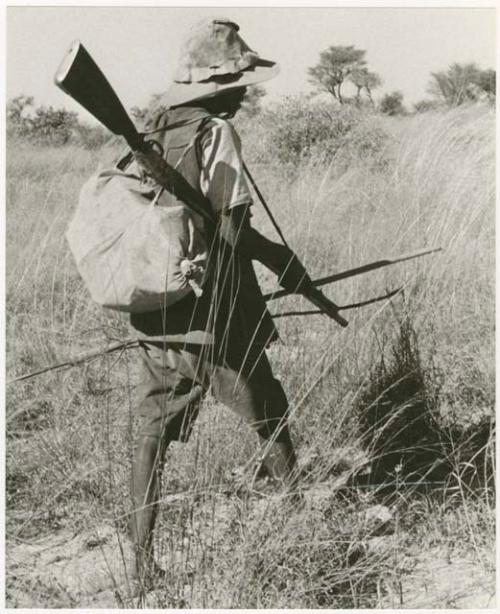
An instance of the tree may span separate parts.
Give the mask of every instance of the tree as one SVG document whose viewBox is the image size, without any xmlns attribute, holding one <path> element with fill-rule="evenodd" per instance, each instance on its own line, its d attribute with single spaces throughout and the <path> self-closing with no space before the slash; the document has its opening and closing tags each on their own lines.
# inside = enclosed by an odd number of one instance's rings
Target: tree
<svg viewBox="0 0 500 614">
<path fill-rule="evenodd" d="M 359 105 L 360 101 L 360 96 L 363 89 L 365 90 L 370 101 L 373 106 L 372 90 L 382 85 L 382 79 L 377 73 L 371 72 L 365 67 L 361 66 L 353 69 L 349 76 L 349 80 L 357 87 L 356 99 Z"/>
<path fill-rule="evenodd" d="M 153 118 L 161 112 L 166 111 L 168 108 L 161 104 L 162 93 L 153 93 L 150 97 L 146 107 L 141 107 L 135 106 L 130 109 L 130 114 L 140 129 L 151 128 L 150 123 Z"/>
<path fill-rule="evenodd" d="M 31 137 L 35 140 L 44 143 L 59 145 L 66 144 L 70 139 L 74 131 L 78 125 L 78 116 L 76 112 L 71 112 L 64 109 L 55 109 L 51 106 L 47 107 L 41 106 L 35 109 L 34 115 L 31 119 Z"/>
<path fill-rule="evenodd" d="M 366 51 L 357 49 L 352 46 L 331 46 L 326 50 L 320 53 L 320 59 L 317 65 L 308 69 L 308 73 L 310 77 L 310 82 L 319 87 L 320 91 L 325 91 L 329 93 L 342 104 L 343 100 L 341 90 L 341 86 L 348 76 L 355 70 L 365 66 L 366 62 L 364 58 Z"/>
<path fill-rule="evenodd" d="M 478 80 L 477 85 L 486 93 L 494 98 L 496 95 L 496 71 L 492 69 L 487 69 L 485 70 L 481 70 L 478 76 Z"/>
<path fill-rule="evenodd" d="M 263 98 L 266 94 L 265 88 L 259 85 L 253 85 L 248 87 L 242 104 L 241 111 L 251 117 L 256 115 L 261 112 L 262 108 L 261 103 Z"/>
<path fill-rule="evenodd" d="M 463 64 L 455 63 L 448 67 L 445 71 L 433 72 L 428 87 L 428 92 L 432 95 L 434 99 L 442 102 L 451 107 L 458 106 L 467 102 L 476 101 L 483 98 L 488 99 L 494 99 L 496 91 L 496 73 L 493 69 L 482 70 L 474 63 Z"/>
<path fill-rule="evenodd" d="M 42 143 L 59 145 L 67 143 L 73 135 L 78 125 L 78 118 L 77 113 L 68 111 L 64 109 L 55 109 L 51 106 L 47 107 L 43 106 L 34 107 L 34 98 L 30 96 L 20 95 L 8 101 L 7 106 L 7 125 L 8 131 L 22 137 Z"/>
<path fill-rule="evenodd" d="M 134 106 L 130 108 L 130 114 L 133 120 L 138 124 L 142 126 L 145 122 L 146 118 L 148 115 L 148 109 L 149 108 L 145 107 Z"/>
<path fill-rule="evenodd" d="M 402 115 L 406 113 L 406 111 L 403 105 L 403 93 L 399 91 L 394 91 L 391 93 L 385 95 L 382 99 L 380 103 L 380 111 L 384 114 L 391 116 L 398 115 Z"/>
<path fill-rule="evenodd" d="M 7 128 L 8 132 L 12 132 L 20 136 L 26 135 L 29 131 L 31 127 L 30 118 L 30 110 L 32 109 L 34 101 L 34 97 L 21 94 L 7 102 L 6 112 Z"/>
</svg>

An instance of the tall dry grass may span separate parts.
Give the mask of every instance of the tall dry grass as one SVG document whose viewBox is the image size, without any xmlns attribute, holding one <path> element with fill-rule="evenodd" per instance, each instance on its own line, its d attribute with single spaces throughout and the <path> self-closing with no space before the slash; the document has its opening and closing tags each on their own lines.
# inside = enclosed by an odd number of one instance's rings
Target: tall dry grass
<svg viewBox="0 0 500 614">
<path fill-rule="evenodd" d="M 489 571 L 495 524 L 489 481 L 476 492 L 473 483 L 460 480 L 465 464 L 475 460 L 462 454 L 479 424 L 489 424 L 494 412 L 494 114 L 480 106 L 407 118 L 392 129 L 391 119 L 378 120 L 374 138 L 384 129 L 388 136 L 361 154 L 357 146 L 326 159 L 319 150 L 291 169 L 267 163 L 256 131 L 246 142 L 255 176 L 291 244 L 315 276 L 428 246 L 444 248 L 439 254 L 341 282 L 325 291 L 341 305 L 383 293 L 387 288 L 402 287 L 404 292 L 393 300 L 346 313 L 351 325 L 344 331 L 322 316 L 279 318 L 281 342 L 270 351 L 273 364 L 289 395 L 291 427 L 308 487 L 313 494 L 302 508 L 294 508 L 280 495 L 258 501 L 229 495 L 231 468 L 246 464 L 248 478 L 257 452 L 253 436 L 239 420 L 209 400 L 188 445 L 171 448 L 165 478 L 165 500 L 156 537 L 158 554 L 167 570 L 167 582 L 159 582 L 156 603 L 164 607 L 340 607 L 399 606 L 401 580 L 425 543 L 472 551 Z M 7 555 L 18 542 L 63 529 L 77 530 L 110 523 L 123 533 L 129 504 L 128 477 L 135 424 L 135 359 L 131 353 L 96 360 L 80 368 L 54 372 L 7 389 Z M 18 143 L 9 143 L 7 177 L 7 243 L 8 377 L 62 360 L 69 355 L 128 335 L 124 318 L 90 304 L 63 238 L 81 184 L 97 165 L 94 153 L 74 148 L 38 149 Z M 387 386 L 415 371 L 421 376 L 417 394 L 424 398 L 442 435 L 460 425 L 461 440 L 445 440 L 450 472 L 456 475 L 437 495 L 420 494 L 412 487 L 401 485 L 384 498 L 376 487 L 335 490 L 335 479 L 346 467 L 353 472 L 364 463 L 354 458 L 364 440 L 363 419 L 380 397 L 381 365 L 392 377 Z M 363 514 L 373 503 L 390 502 L 396 518 L 392 545 L 379 550 L 360 550 L 374 535 Z M 11 589 L 21 582 L 39 607 L 66 604 L 64 593 L 38 594 L 29 569 L 9 579 Z M 304 298 L 290 297 L 272 305 L 273 312 L 309 308 Z M 418 356 L 403 373 L 397 349 L 408 340 Z M 256 203 L 254 223 L 272 237 L 270 223 Z M 405 398 L 388 415 L 402 416 L 413 399 Z M 490 440 L 471 451 L 491 458 L 493 451 Z M 264 287 L 275 287 L 271 274 L 259 269 Z M 186 498 L 169 503 L 168 493 L 187 491 Z M 370 427 L 379 433 L 386 425 L 374 423 Z"/>
</svg>

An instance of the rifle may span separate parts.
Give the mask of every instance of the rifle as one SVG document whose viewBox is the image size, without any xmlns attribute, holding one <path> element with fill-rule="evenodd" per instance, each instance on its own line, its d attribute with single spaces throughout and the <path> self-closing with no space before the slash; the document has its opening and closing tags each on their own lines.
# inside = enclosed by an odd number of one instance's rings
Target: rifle
<svg viewBox="0 0 500 614">
<path fill-rule="evenodd" d="M 132 150 L 140 150 L 144 148 L 144 136 L 139 133 L 126 111 L 114 90 L 100 69 L 80 41 L 75 40 L 62 61 L 54 77 L 54 82 L 58 87 L 82 106 L 102 124 L 114 134 L 124 137 L 126 141 Z"/>
<path fill-rule="evenodd" d="M 152 140 L 147 140 L 137 130 L 114 90 L 100 69 L 80 41 L 75 40 L 57 70 L 54 79 L 55 84 L 82 106 L 115 135 L 124 137 L 133 152 L 146 152 L 151 148 L 159 148 L 163 152 L 160 144 Z M 211 209 L 209 201 L 192 187 L 176 169 L 166 163 L 162 186 L 171 192 L 175 193 L 190 207 L 210 223 L 215 224 L 215 220 L 210 213 Z M 319 289 L 312 287 L 305 295 L 315 306 L 342 326 L 347 326 L 347 322 L 339 313 L 338 306 L 324 296 Z"/>
</svg>

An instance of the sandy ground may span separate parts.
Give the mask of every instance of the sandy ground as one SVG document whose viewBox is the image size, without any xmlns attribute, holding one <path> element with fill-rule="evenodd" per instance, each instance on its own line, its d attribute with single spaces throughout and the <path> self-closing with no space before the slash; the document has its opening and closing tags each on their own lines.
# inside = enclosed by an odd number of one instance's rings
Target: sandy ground
<svg viewBox="0 0 500 614">
<path fill-rule="evenodd" d="M 106 608 L 137 607 L 138 602 L 125 600 L 130 593 L 127 573 L 130 545 L 112 527 L 103 525 L 95 529 L 74 534 L 68 531 L 62 531 L 31 543 L 11 543 L 7 545 L 7 606 L 18 608 L 69 607 Z M 390 578 L 381 586 L 380 607 L 395 609 L 465 608 L 470 609 L 495 608 L 494 581 L 492 574 L 475 560 L 463 558 L 451 558 L 437 548 L 418 553 L 412 572 L 395 582 Z M 221 497 L 215 503 L 219 508 L 214 515 L 214 502 L 210 502 L 210 511 L 205 514 L 202 506 L 199 511 L 196 529 L 201 540 L 209 513 L 211 521 L 207 537 L 214 545 L 214 539 L 222 539 L 231 521 L 231 506 L 227 504 L 227 498 Z M 382 535 L 371 539 L 367 545 L 370 550 L 380 552 L 395 547 L 394 536 L 387 531 Z M 389 509 L 375 505 L 369 512 L 371 521 L 387 523 L 391 521 Z M 148 607 L 160 607 L 161 591 L 147 593 L 144 605 Z M 314 503 L 321 506 L 328 497 L 328 492 L 318 492 Z M 178 544 L 162 556 L 176 557 L 176 547 L 181 554 L 182 544 Z M 253 511 L 259 513 L 258 506 L 262 504 L 262 500 Z M 165 567 L 166 559 L 158 561 Z M 216 527 L 212 521 L 217 518 Z"/>
</svg>

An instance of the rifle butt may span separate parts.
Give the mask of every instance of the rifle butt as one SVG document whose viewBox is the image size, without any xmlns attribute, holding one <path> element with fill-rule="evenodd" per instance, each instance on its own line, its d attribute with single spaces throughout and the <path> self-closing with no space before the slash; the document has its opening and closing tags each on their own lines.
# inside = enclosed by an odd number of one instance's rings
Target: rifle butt
<svg viewBox="0 0 500 614">
<path fill-rule="evenodd" d="M 111 85 L 86 49 L 80 41 L 75 40 L 63 59 L 54 77 L 54 81 L 57 86 L 82 106 L 101 123 L 113 133 L 124 137 L 133 151 L 140 149 L 144 140 L 137 130 Z"/>
</svg>

